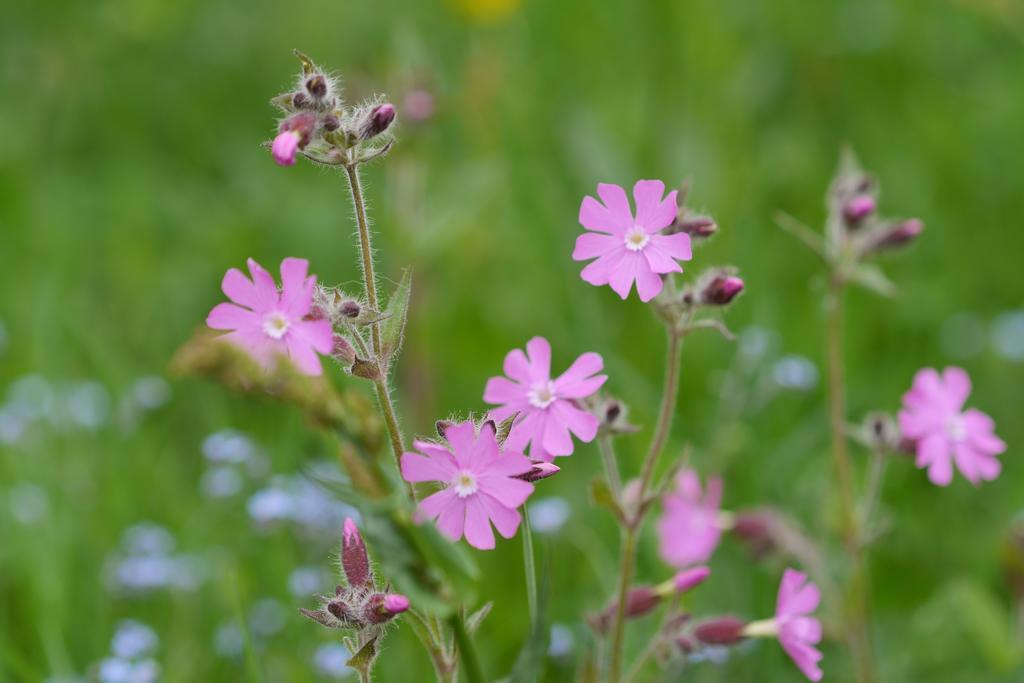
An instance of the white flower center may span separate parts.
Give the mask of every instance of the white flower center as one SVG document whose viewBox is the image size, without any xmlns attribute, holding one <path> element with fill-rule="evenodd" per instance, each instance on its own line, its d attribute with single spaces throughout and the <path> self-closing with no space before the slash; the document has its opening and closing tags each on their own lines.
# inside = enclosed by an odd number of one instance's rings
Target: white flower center
<svg viewBox="0 0 1024 683">
<path fill-rule="evenodd" d="M 624 234 L 624 242 L 627 249 L 631 251 L 640 251 L 644 249 L 649 242 L 650 238 L 646 231 L 639 226 L 634 226 Z"/>
<path fill-rule="evenodd" d="M 459 498 L 465 498 L 477 492 L 478 488 L 476 476 L 467 470 L 460 470 L 453 479 L 451 484 Z"/>
<path fill-rule="evenodd" d="M 551 380 L 546 382 L 536 385 L 529 391 L 527 397 L 530 404 L 537 408 L 543 409 L 549 406 L 556 398 L 554 383 Z"/>
<path fill-rule="evenodd" d="M 281 339 L 287 332 L 291 324 L 288 318 L 281 312 L 276 311 L 266 315 L 263 320 L 262 329 L 270 337 L 274 339 Z"/>
<path fill-rule="evenodd" d="M 966 422 L 960 414 L 952 417 L 947 421 L 946 430 L 948 437 L 952 440 L 958 442 L 965 440 L 968 436 Z"/>
</svg>

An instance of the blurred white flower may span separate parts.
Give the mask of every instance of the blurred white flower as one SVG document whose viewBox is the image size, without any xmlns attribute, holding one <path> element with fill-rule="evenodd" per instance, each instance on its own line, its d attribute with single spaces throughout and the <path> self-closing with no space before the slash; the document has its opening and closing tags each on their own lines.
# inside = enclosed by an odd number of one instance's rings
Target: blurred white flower
<svg viewBox="0 0 1024 683">
<path fill-rule="evenodd" d="M 165 528 L 155 524 L 144 522 L 131 526 L 122 534 L 121 551 L 112 555 L 107 561 L 106 574 L 108 587 L 115 592 L 130 593 L 143 593 L 161 589 L 195 590 L 206 578 L 207 570 L 205 562 L 197 556 L 186 554 L 172 554 L 175 547 L 175 539 Z"/>
<path fill-rule="evenodd" d="M 548 651 L 548 655 L 553 658 L 564 658 L 570 655 L 573 651 L 575 644 L 575 639 L 572 631 L 565 625 L 556 623 L 551 626 L 550 641 Z"/>
<path fill-rule="evenodd" d="M 171 390 L 169 383 L 163 378 L 159 376 L 144 376 L 135 380 L 131 386 L 129 394 L 135 402 L 141 407 L 148 410 L 154 410 L 164 405 L 170 400 Z"/>
<path fill-rule="evenodd" d="M 98 664 L 97 676 L 99 683 L 154 683 L 159 680 L 160 666 L 153 660 L 149 659 L 136 662 L 111 656 Z"/>
<path fill-rule="evenodd" d="M 159 638 L 154 630 L 138 621 L 127 619 L 119 622 L 111 643 L 111 652 L 116 657 L 124 659 L 137 659 L 153 654 L 159 645 Z"/>
<path fill-rule="evenodd" d="M 1024 361 L 1024 310 L 1016 310 L 1003 313 L 994 320 L 992 330 L 993 344 L 998 354 L 1008 360 L 1016 362 Z"/>
<path fill-rule="evenodd" d="M 531 526 L 534 531 L 543 534 L 553 534 L 559 531 L 568 519 L 571 510 L 569 502 L 562 498 L 552 497 L 537 500 L 529 504 L 527 508 Z"/>
<path fill-rule="evenodd" d="M 149 522 L 140 522 L 126 529 L 121 535 L 121 547 L 128 553 L 134 555 L 162 555 L 172 552 L 175 547 L 175 540 L 172 534 L 165 527 Z"/>
<path fill-rule="evenodd" d="M 772 378 L 780 388 L 804 391 L 811 391 L 818 385 L 819 371 L 812 361 L 805 357 L 797 355 L 787 355 L 775 362 L 772 367 Z"/>
<path fill-rule="evenodd" d="M 40 375 L 31 374 L 19 378 L 9 386 L 7 393 L 7 409 L 17 416 L 29 421 L 43 418 L 50 415 L 53 411 L 55 400 L 54 391 L 49 382 Z"/>
<path fill-rule="evenodd" d="M 16 413 L 16 412 L 5 407 L 0 407 L 0 444 L 8 445 L 12 445 L 21 440 L 28 428 L 28 420 Z"/>
<path fill-rule="evenodd" d="M 200 485 L 204 494 L 211 498 L 224 498 L 233 496 L 240 492 L 244 483 L 242 476 L 234 469 L 228 466 L 216 466 L 203 474 Z"/>
<path fill-rule="evenodd" d="M 293 499 L 289 492 L 280 488 L 270 487 L 258 491 L 249 498 L 247 505 L 247 511 L 251 518 L 260 525 L 265 525 L 289 519 L 293 510 Z"/>
<path fill-rule="evenodd" d="M 272 598 L 265 598 L 258 601 L 252 606 L 249 616 L 250 629 L 254 634 L 265 637 L 274 635 L 284 627 L 286 619 L 286 611 L 284 606 L 278 601 Z"/>
<path fill-rule="evenodd" d="M 230 464 L 240 464 L 245 462 L 255 455 L 257 450 L 253 441 L 245 434 L 236 430 L 226 429 L 211 434 L 204 439 L 201 449 L 205 457 L 212 462 Z"/>
<path fill-rule="evenodd" d="M 73 383 L 63 388 L 60 396 L 63 415 L 57 414 L 54 419 L 59 420 L 58 426 L 64 426 L 64 420 L 70 421 L 71 426 L 78 426 L 90 430 L 96 430 L 105 424 L 108 420 L 111 408 L 111 398 L 106 388 L 98 382 L 91 380 Z"/>
<path fill-rule="evenodd" d="M 774 350 L 778 343 L 778 332 L 758 326 L 752 325 L 741 331 L 739 337 L 739 347 L 740 353 L 749 358 L 760 358 Z"/>
<path fill-rule="evenodd" d="M 314 665 L 319 674 L 334 679 L 341 679 L 351 676 L 355 672 L 345 664 L 351 656 L 350 652 L 343 644 L 328 643 L 318 647 L 314 653 Z"/>
<path fill-rule="evenodd" d="M 288 579 L 288 588 L 291 594 L 298 598 L 306 598 L 327 591 L 331 584 L 330 577 L 327 571 L 320 567 L 314 566 L 303 566 L 292 571 Z"/>
<path fill-rule="evenodd" d="M 217 655 L 224 658 L 235 658 L 240 656 L 244 651 L 245 640 L 244 635 L 240 627 L 235 622 L 230 622 L 220 625 L 214 634 L 214 650 Z"/>
</svg>

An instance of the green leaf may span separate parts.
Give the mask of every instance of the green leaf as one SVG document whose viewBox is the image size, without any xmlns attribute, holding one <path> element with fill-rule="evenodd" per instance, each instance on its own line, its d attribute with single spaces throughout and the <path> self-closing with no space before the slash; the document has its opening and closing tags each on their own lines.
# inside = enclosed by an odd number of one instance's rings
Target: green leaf
<svg viewBox="0 0 1024 683">
<path fill-rule="evenodd" d="M 407 269 L 403 274 L 401 281 L 389 300 L 384 313 L 384 319 L 381 325 L 381 363 L 386 369 L 391 358 L 398 353 L 402 344 L 407 316 L 412 284 L 412 277 L 411 270 Z"/>
<path fill-rule="evenodd" d="M 873 264 L 859 264 L 852 272 L 849 277 L 850 281 L 860 285 L 884 297 L 892 297 L 897 291 L 896 285 L 892 283 L 880 268 Z"/>
<path fill-rule="evenodd" d="M 355 376 L 373 381 L 377 380 L 380 375 L 380 370 L 375 362 L 357 358 L 354 362 L 351 368 L 351 373 Z"/>
<path fill-rule="evenodd" d="M 350 668 L 363 672 L 368 672 L 372 669 L 373 663 L 377 655 L 376 642 L 378 637 L 373 637 L 363 645 L 346 663 Z"/>
<path fill-rule="evenodd" d="M 466 620 L 467 631 L 472 634 L 477 630 L 484 620 L 489 614 L 493 606 L 493 602 L 489 601 L 480 608 L 471 614 Z"/>
</svg>

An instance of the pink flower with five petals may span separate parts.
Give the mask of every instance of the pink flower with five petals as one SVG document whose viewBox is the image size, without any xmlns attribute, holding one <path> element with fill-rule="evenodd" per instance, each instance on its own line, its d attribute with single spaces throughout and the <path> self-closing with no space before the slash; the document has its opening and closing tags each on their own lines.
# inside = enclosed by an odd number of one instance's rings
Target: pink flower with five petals
<svg viewBox="0 0 1024 683">
<path fill-rule="evenodd" d="M 676 191 L 672 191 L 663 199 L 665 184 L 658 180 L 639 180 L 634 186 L 633 193 L 637 213 L 632 212 L 624 188 L 613 184 L 598 184 L 599 201 L 590 196 L 583 198 L 578 220 L 588 231 L 578 237 L 572 257 L 576 261 L 596 259 L 582 270 L 581 279 L 596 286 L 608 285 L 625 301 L 635 283 L 640 300 L 646 302 L 656 297 L 663 287 L 662 274 L 683 271 L 677 260 L 689 261 L 692 257 L 690 237 L 683 232 L 665 236 L 660 232 L 673 223 L 677 215 Z"/>
<path fill-rule="evenodd" d="M 722 532 L 718 517 L 722 491 L 722 481 L 720 477 L 709 478 L 706 489 L 702 491 L 700 479 L 694 470 L 686 469 L 677 474 L 675 490 L 663 496 L 663 513 L 657 523 L 660 555 L 665 562 L 680 569 L 707 562 L 718 545 Z"/>
<path fill-rule="evenodd" d="M 505 377 L 494 377 L 488 380 L 483 397 L 486 402 L 501 405 L 488 413 L 491 420 L 502 421 L 515 416 L 507 442 L 509 449 L 524 451 L 529 444 L 531 458 L 550 462 L 556 456 L 570 455 L 574 449 L 572 434 L 584 442 L 594 440 L 600 421 L 593 415 L 579 408 L 575 402 L 596 392 L 606 382 L 607 376 L 599 373 L 603 368 L 603 360 L 598 353 L 584 353 L 558 378 L 551 380 L 551 346 L 543 337 L 535 337 L 526 344 L 526 353 L 519 349 L 509 352 L 504 361 Z"/>
<path fill-rule="evenodd" d="M 936 485 L 947 486 L 953 478 L 953 464 L 973 484 L 995 479 L 1001 471 L 1001 465 L 995 456 L 1005 451 L 1005 443 L 994 434 L 994 421 L 983 412 L 973 409 L 964 410 L 964 404 L 971 390 L 970 378 L 962 368 L 947 367 L 940 376 L 936 370 L 929 368 L 920 370 L 915 376 L 913 386 L 903 397 L 904 408 L 899 413 L 900 428 L 904 437 L 914 443 L 917 456 L 916 465 L 920 468 L 928 468 L 928 477 Z"/>
<path fill-rule="evenodd" d="M 285 258 L 280 267 L 282 287 L 279 291 L 273 277 L 250 257 L 248 265 L 252 281 L 236 268 L 229 269 L 222 280 L 222 290 L 233 303 L 221 303 L 213 308 L 206 320 L 208 326 L 214 329 L 231 331 L 220 338 L 234 343 L 248 352 L 265 368 L 270 368 L 278 355 L 286 355 L 301 373 L 317 376 L 323 372 L 318 354 L 329 354 L 333 348 L 331 324 L 325 320 L 307 320 L 305 316 L 310 312 L 316 279 L 313 275 L 307 277 L 308 261 L 304 259 Z"/>
<path fill-rule="evenodd" d="M 775 617 L 780 644 L 804 675 L 811 681 L 820 681 L 824 675 L 818 664 L 822 658 L 822 654 L 815 646 L 822 639 L 822 629 L 820 621 L 812 615 L 820 603 L 820 591 L 814 583 L 809 581 L 806 574 L 792 569 L 786 569 L 780 585 L 777 601 Z"/>
<path fill-rule="evenodd" d="M 458 541 L 464 534 L 468 543 L 478 549 L 494 549 L 495 543 L 491 522 L 504 538 L 513 538 L 522 519 L 518 509 L 533 491 L 535 486 L 515 477 L 530 471 L 533 465 L 523 454 L 509 450 L 500 452 L 493 423 L 485 423 L 477 434 L 472 420 L 448 426 L 445 437 L 450 447 L 419 440 L 414 443 L 415 452 L 405 452 L 401 458 L 402 477 L 409 482 L 440 482 L 446 487 L 421 501 L 417 510 L 417 520 L 422 521 L 436 518 L 438 530 L 451 541 Z"/>
</svg>

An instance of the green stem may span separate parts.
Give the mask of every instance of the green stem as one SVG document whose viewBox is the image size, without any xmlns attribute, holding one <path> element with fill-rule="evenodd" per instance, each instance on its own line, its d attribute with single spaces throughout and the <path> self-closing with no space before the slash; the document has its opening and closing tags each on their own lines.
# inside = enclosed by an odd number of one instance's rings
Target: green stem
<svg viewBox="0 0 1024 683">
<path fill-rule="evenodd" d="M 842 339 L 843 329 L 843 293 L 844 283 L 840 273 L 834 272 L 830 278 L 826 304 L 827 383 L 832 447 L 838 492 L 841 506 L 841 532 L 851 567 L 851 572 L 846 613 L 846 634 L 850 651 L 854 661 L 855 678 L 858 683 L 874 683 L 877 679 L 874 667 L 868 614 L 869 592 L 866 561 L 863 551 L 855 508 L 852 469 L 848 450 Z"/>
<path fill-rule="evenodd" d="M 391 398 L 389 389 L 384 378 L 378 377 L 374 382 L 378 400 L 388 433 L 397 470 L 401 475 L 401 457 L 404 451 L 403 440 L 394 405 Z M 417 501 L 415 490 L 411 483 L 406 481 L 405 485 L 409 499 L 415 505 Z"/>
<path fill-rule="evenodd" d="M 601 453 L 605 472 L 616 502 L 621 504 L 621 480 L 618 469 L 618 466 L 613 444 L 610 436 L 606 434 L 602 434 L 598 440 L 599 449 Z"/>
<path fill-rule="evenodd" d="M 345 167 L 355 211 L 359 237 L 363 280 L 368 304 L 373 311 L 379 312 L 378 298 L 376 285 L 371 238 L 361 183 L 357 164 L 350 164 Z M 371 324 L 372 344 L 378 365 L 382 363 L 381 354 L 381 342 L 379 321 L 375 321 Z"/>
<path fill-rule="evenodd" d="M 670 431 L 677 400 L 680 360 L 681 338 L 675 331 L 667 329 L 667 351 L 664 384 L 660 410 L 653 437 L 643 464 L 638 500 L 643 501 L 651 482 L 656 464 L 667 440 Z M 643 512 L 638 512 L 636 517 L 628 522 L 624 529 L 616 611 L 612 632 L 609 673 L 609 683 L 618 683 L 621 676 L 625 628 L 625 611 L 628 594 L 633 578 L 636 549 L 636 534 L 643 520 Z"/>
<path fill-rule="evenodd" d="M 406 623 L 410 624 L 413 630 L 430 656 L 439 683 L 444 683 L 452 680 L 452 674 L 454 667 L 450 665 L 441 645 L 437 641 L 436 636 L 425 618 L 415 610 L 410 610 L 407 615 Z"/>
<path fill-rule="evenodd" d="M 537 601 L 537 584 L 533 538 L 526 505 L 521 506 L 524 567 L 527 599 L 531 625 L 535 626 L 538 622 Z"/>
<path fill-rule="evenodd" d="M 466 629 L 461 608 L 458 613 L 450 616 L 449 621 L 454 633 L 457 648 L 466 680 L 470 683 L 485 683 L 485 679 L 480 665 L 474 645 Z"/>
</svg>

